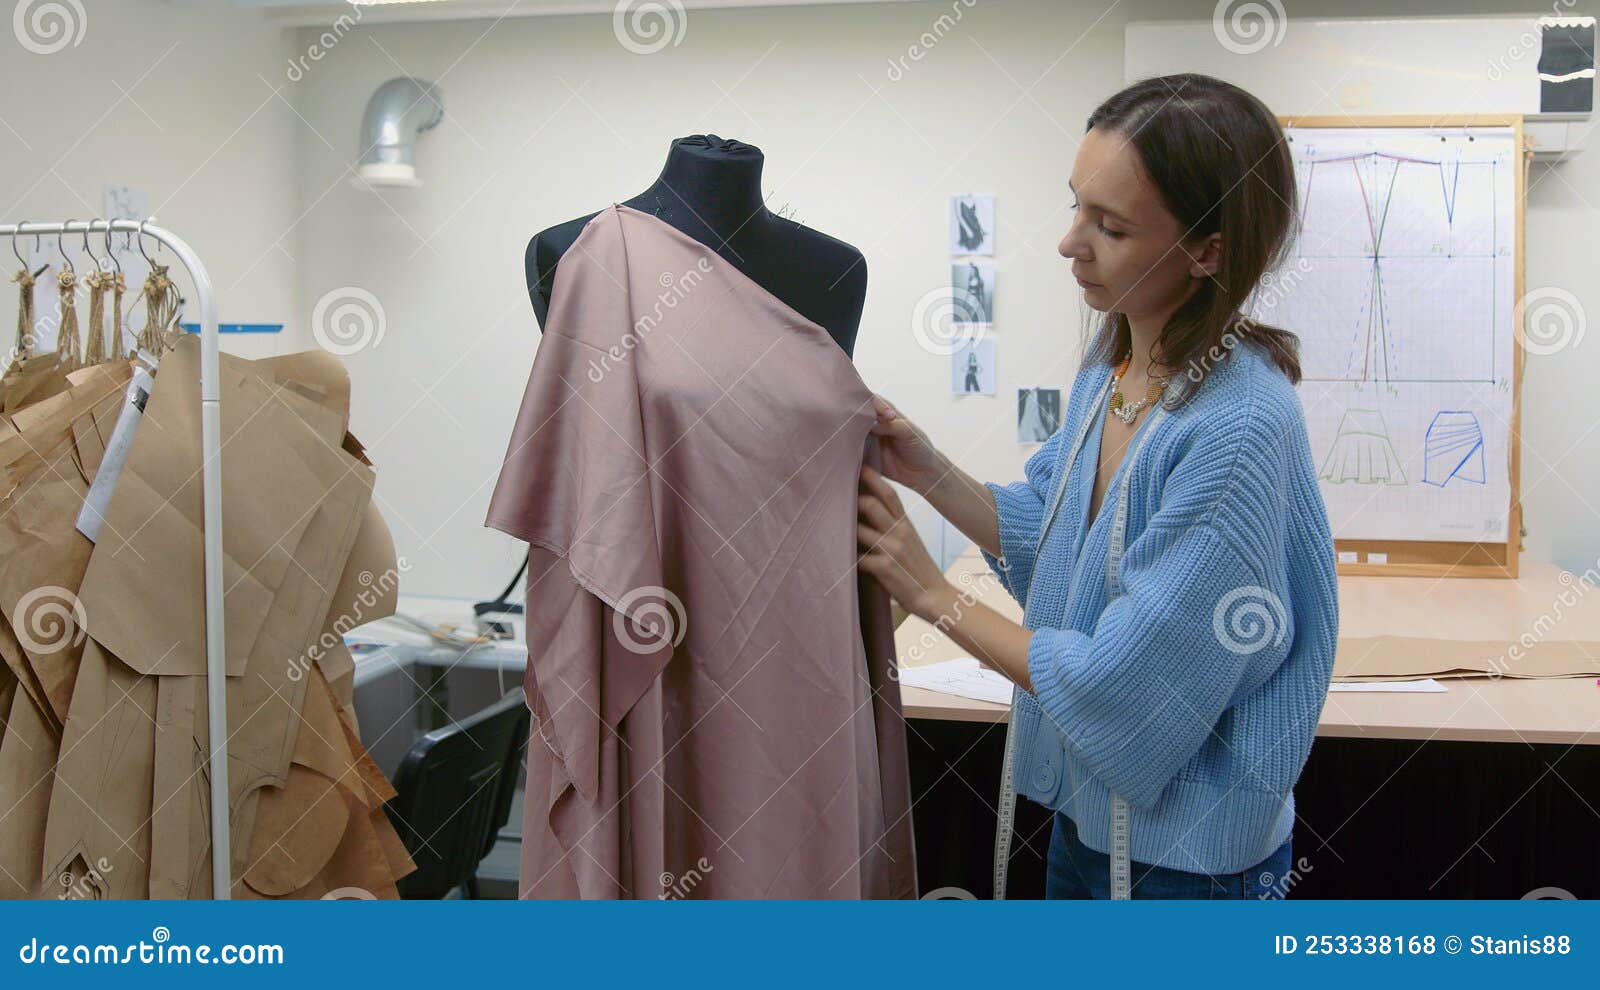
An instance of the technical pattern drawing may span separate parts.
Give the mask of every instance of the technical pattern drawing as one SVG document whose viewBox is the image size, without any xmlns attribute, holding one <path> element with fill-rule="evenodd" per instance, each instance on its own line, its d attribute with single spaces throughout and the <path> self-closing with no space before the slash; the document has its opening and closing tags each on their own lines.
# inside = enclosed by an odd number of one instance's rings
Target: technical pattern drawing
<svg viewBox="0 0 1600 990">
<path fill-rule="evenodd" d="M 1289 267 L 1277 273 L 1286 290 L 1280 310 L 1262 318 L 1312 330 L 1306 351 L 1307 380 L 1379 383 L 1492 382 L 1499 372 L 1493 323 L 1500 307 L 1495 273 L 1511 263 L 1506 231 L 1494 206 L 1509 181 L 1510 163 L 1502 157 L 1451 146 L 1428 158 L 1409 150 L 1381 148 L 1341 153 L 1315 148 L 1295 162 L 1303 194 L 1294 263 L 1312 274 L 1295 282 Z"/>
<path fill-rule="evenodd" d="M 1452 479 L 1481 485 L 1486 483 L 1484 436 L 1476 414 L 1461 410 L 1441 410 L 1434 417 L 1427 430 L 1425 438 L 1425 464 L 1423 482 L 1443 488 Z"/>
<path fill-rule="evenodd" d="M 1297 387 L 1333 536 L 1338 540 L 1497 544 L 1511 539 L 1516 412 L 1521 224 L 1526 150 L 1513 122 L 1418 125 L 1353 119 L 1348 124 L 1285 127 L 1297 181 L 1296 213 L 1290 254 L 1261 278 L 1242 310 L 1249 318 L 1292 332 L 1298 340 L 1301 375 Z"/>
<path fill-rule="evenodd" d="M 1353 483 L 1362 484 L 1403 485 L 1407 483 L 1401 463 L 1392 443 L 1382 413 L 1374 409 L 1352 409 L 1346 411 L 1335 438 L 1319 472 L 1319 479 L 1335 484 Z"/>
</svg>

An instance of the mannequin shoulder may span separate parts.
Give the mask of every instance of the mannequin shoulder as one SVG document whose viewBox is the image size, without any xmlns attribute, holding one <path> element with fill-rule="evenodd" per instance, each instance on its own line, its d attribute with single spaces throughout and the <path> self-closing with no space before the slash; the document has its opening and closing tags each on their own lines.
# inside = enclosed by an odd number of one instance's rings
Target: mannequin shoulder
<svg viewBox="0 0 1600 990">
<path fill-rule="evenodd" d="M 526 245 L 524 262 L 526 283 L 537 320 L 542 328 L 549 306 L 554 284 L 555 273 L 561 259 L 591 221 L 599 215 L 599 211 L 586 216 L 562 222 L 535 233 Z"/>
<path fill-rule="evenodd" d="M 868 268 L 864 254 L 854 246 L 838 238 L 778 214 L 773 221 L 785 238 L 792 240 L 796 254 L 813 260 L 821 270 L 834 273 L 830 278 L 830 292 L 837 292 L 852 300 L 864 300 L 868 282 Z"/>
</svg>

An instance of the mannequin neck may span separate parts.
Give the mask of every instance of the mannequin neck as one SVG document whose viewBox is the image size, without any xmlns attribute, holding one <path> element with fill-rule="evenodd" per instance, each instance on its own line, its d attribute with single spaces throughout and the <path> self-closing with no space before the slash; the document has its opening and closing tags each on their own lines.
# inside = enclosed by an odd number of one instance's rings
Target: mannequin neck
<svg viewBox="0 0 1600 990">
<path fill-rule="evenodd" d="M 766 213 L 760 185 L 764 156 L 758 147 L 708 134 L 687 136 L 673 141 L 662 171 L 653 185 L 636 199 L 657 204 L 656 213 L 661 216 L 688 214 L 722 237 L 731 237 L 753 218 Z"/>
</svg>

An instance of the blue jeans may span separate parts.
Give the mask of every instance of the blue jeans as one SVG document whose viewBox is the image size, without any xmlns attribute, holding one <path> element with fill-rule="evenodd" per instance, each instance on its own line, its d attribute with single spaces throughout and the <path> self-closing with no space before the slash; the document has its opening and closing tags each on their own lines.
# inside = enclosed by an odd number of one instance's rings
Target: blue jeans
<svg viewBox="0 0 1600 990">
<path fill-rule="evenodd" d="M 1136 862 L 1129 863 L 1133 899 L 1282 899 L 1291 866 L 1291 838 L 1256 866 L 1238 873 L 1224 874 L 1194 873 Z M 1065 813 L 1056 811 L 1047 858 L 1046 899 L 1105 899 L 1109 898 L 1110 856 L 1093 850 L 1080 841 L 1074 821 Z"/>
</svg>

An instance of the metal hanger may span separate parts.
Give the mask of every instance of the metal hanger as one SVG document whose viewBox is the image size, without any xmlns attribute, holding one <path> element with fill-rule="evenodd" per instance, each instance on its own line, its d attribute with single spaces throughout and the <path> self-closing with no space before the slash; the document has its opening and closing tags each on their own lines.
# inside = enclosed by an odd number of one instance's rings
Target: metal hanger
<svg viewBox="0 0 1600 990">
<path fill-rule="evenodd" d="M 95 266 L 97 272 L 104 272 L 107 266 L 98 258 L 93 253 L 89 238 L 89 234 L 93 221 L 87 221 L 83 236 L 83 249 L 85 253 Z"/>
<path fill-rule="evenodd" d="M 17 248 L 17 238 L 23 235 L 19 234 L 12 234 L 11 241 L 13 251 L 25 271 L 28 266 L 27 259 L 23 258 Z M 44 261 L 36 270 L 32 271 L 32 277 L 36 279 L 44 273 L 49 267 L 49 261 Z M 34 252 L 36 259 L 41 253 L 42 238 L 40 234 L 36 231 Z M 19 232 L 21 227 L 26 225 L 29 221 L 23 220 L 18 223 Z"/>
<path fill-rule="evenodd" d="M 108 219 L 105 231 L 105 245 L 108 257 L 111 261 L 115 272 L 119 275 L 124 274 L 119 261 L 116 256 L 112 239 L 112 221 Z"/>
<path fill-rule="evenodd" d="M 16 241 L 16 235 L 12 235 L 11 242 L 14 254 L 17 258 L 21 267 L 25 269 L 28 267 L 28 262 L 21 255 L 17 248 Z M 19 223 L 19 229 L 28 222 L 24 220 Z"/>
<path fill-rule="evenodd" d="M 75 269 L 69 257 L 65 254 L 62 239 L 64 231 L 69 227 L 73 220 L 69 218 L 63 226 L 62 231 L 58 233 L 58 252 L 61 256 L 65 270 L 69 274 L 75 276 L 76 274 Z"/>
<path fill-rule="evenodd" d="M 139 251 L 146 261 L 152 268 L 156 267 L 156 263 L 145 250 L 144 240 L 145 236 L 144 228 L 149 219 L 144 219 L 139 221 L 138 230 L 138 239 Z M 158 241 L 158 251 L 160 250 Z"/>
</svg>

